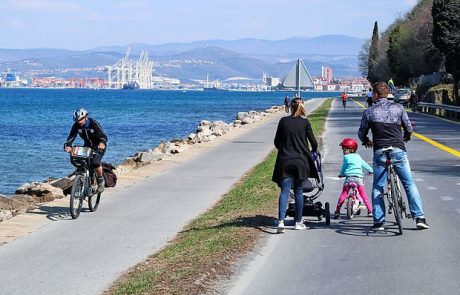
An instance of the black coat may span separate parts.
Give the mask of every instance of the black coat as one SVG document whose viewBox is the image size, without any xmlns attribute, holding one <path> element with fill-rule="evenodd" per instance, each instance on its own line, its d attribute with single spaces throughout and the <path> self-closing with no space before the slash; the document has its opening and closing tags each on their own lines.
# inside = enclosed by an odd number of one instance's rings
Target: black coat
<svg viewBox="0 0 460 295">
<path fill-rule="evenodd" d="M 313 133 L 310 123 L 306 118 L 288 116 L 282 118 L 279 122 L 274 141 L 275 146 L 278 150 L 277 156 L 272 178 L 274 182 L 279 183 L 283 178 L 292 177 L 304 180 L 308 178 L 319 178 L 316 167 L 312 158 L 311 153 L 317 151 L 318 145 Z M 311 144 L 311 150 L 309 149 L 308 142 Z"/>
<path fill-rule="evenodd" d="M 67 146 L 71 146 L 78 134 L 82 138 L 84 142 L 84 146 L 93 148 L 97 147 L 100 142 L 106 144 L 108 140 L 107 136 L 102 128 L 98 122 L 92 118 L 88 117 L 89 122 L 88 127 L 82 127 L 76 122 L 73 124 L 70 132 L 64 145 L 64 149 Z"/>
</svg>

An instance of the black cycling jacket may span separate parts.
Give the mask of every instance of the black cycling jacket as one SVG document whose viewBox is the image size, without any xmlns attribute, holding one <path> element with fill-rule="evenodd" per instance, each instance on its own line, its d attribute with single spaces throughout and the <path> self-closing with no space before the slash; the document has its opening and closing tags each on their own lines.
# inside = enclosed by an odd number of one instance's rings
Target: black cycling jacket
<svg viewBox="0 0 460 295">
<path fill-rule="evenodd" d="M 102 142 L 106 144 L 108 140 L 107 136 L 98 122 L 92 118 L 88 117 L 89 123 L 87 127 L 81 126 L 76 122 L 72 125 L 71 130 L 67 138 L 67 140 L 64 144 L 64 148 L 68 146 L 71 146 L 77 135 L 80 135 L 84 142 L 84 146 L 94 148 L 98 146 L 98 144 Z"/>
<path fill-rule="evenodd" d="M 358 135 L 363 144 L 369 141 L 368 133 L 369 129 L 372 131 L 372 138 L 374 145 L 374 151 L 392 146 L 404 150 L 406 150 L 403 139 L 409 140 L 413 131 L 413 129 L 409 118 L 402 105 L 394 103 L 382 98 L 364 111 L 361 122 Z M 404 136 L 402 132 L 401 127 L 403 128 Z"/>
</svg>

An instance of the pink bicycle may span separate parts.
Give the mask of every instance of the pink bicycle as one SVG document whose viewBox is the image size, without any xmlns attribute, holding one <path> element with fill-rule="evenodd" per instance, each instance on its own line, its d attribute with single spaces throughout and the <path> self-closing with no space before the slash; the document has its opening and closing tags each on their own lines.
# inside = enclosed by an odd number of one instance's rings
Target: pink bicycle
<svg viewBox="0 0 460 295">
<path fill-rule="evenodd" d="M 348 219 L 352 219 L 355 215 L 360 215 L 361 209 L 361 204 L 365 203 L 361 197 L 358 192 L 358 184 L 354 182 L 351 182 L 347 184 L 348 191 L 348 195 L 346 201 L 346 207 L 347 217 Z"/>
</svg>

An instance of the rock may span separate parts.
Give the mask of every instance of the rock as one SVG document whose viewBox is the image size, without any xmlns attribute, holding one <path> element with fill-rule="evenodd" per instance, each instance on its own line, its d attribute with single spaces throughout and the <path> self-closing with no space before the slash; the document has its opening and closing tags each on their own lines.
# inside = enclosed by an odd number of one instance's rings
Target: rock
<svg viewBox="0 0 460 295">
<path fill-rule="evenodd" d="M 75 175 L 70 176 L 72 177 L 65 177 L 54 180 L 48 183 L 53 186 L 61 189 L 64 190 L 69 187 L 71 187 L 75 178 Z"/>
<path fill-rule="evenodd" d="M 129 158 L 128 158 L 122 163 L 118 166 L 117 165 L 116 171 L 115 169 L 117 175 L 125 174 L 126 173 L 133 170 L 134 169 L 138 167 L 137 163 L 132 156 Z"/>
<path fill-rule="evenodd" d="M 199 126 L 209 126 L 213 123 L 212 122 L 207 120 L 203 120 L 201 121 Z"/>
<path fill-rule="evenodd" d="M 213 135 L 217 136 L 221 136 L 224 134 L 225 134 L 232 130 L 230 129 L 232 128 L 231 125 L 226 123 L 222 121 L 217 121 L 213 122 L 210 129 Z"/>
<path fill-rule="evenodd" d="M 238 112 L 237 116 L 236 117 L 237 120 L 241 120 L 241 121 L 248 117 L 249 117 L 249 113 L 247 112 Z"/>
<path fill-rule="evenodd" d="M 149 163 L 152 162 L 162 160 L 164 157 L 164 155 L 151 152 L 141 152 L 138 158 L 137 162 Z"/>
<path fill-rule="evenodd" d="M 249 117 L 246 118 L 242 120 L 242 125 L 251 124 L 255 122 L 255 120 Z"/>
<path fill-rule="evenodd" d="M 207 128 L 205 129 L 204 129 L 200 131 L 196 132 L 201 136 L 208 136 L 212 134 L 212 133 L 211 129 Z M 200 130 L 200 127 L 199 128 Z"/>
<path fill-rule="evenodd" d="M 36 208 L 34 198 L 30 196 L 26 195 L 15 195 L 8 198 L 4 197 L 0 197 L 0 222 L 11 218 L 21 213 L 24 213 L 31 209 Z"/>
<path fill-rule="evenodd" d="M 63 190 L 57 187 L 55 187 L 48 183 L 31 183 L 33 184 L 26 183 L 21 186 L 16 190 L 16 194 L 25 194 L 33 197 L 39 202 L 46 202 L 54 200 L 56 198 L 63 198 L 64 196 Z"/>
<path fill-rule="evenodd" d="M 188 139 L 190 140 L 194 140 L 196 136 L 196 134 L 195 133 L 191 133 L 188 135 Z"/>
</svg>

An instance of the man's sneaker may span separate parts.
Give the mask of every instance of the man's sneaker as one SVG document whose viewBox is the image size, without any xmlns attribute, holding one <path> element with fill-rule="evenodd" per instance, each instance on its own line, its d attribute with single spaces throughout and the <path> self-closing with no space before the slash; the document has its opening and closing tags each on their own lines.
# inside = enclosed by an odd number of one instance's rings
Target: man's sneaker
<svg viewBox="0 0 460 295">
<path fill-rule="evenodd" d="M 373 230 L 380 231 L 384 231 L 384 223 L 382 222 L 378 223 L 374 223 L 374 225 L 372 227 Z"/>
<path fill-rule="evenodd" d="M 427 223 L 425 218 L 416 218 L 416 227 L 420 229 L 428 229 L 429 227 L 429 225 Z"/>
<path fill-rule="evenodd" d="M 97 180 L 98 187 L 97 190 L 98 193 L 102 193 L 104 191 L 105 187 L 105 182 L 103 177 L 98 177 Z"/>
<path fill-rule="evenodd" d="M 284 233 L 285 231 L 284 221 L 279 221 L 278 224 L 277 229 L 277 233 Z"/>
<path fill-rule="evenodd" d="M 339 219 L 340 217 L 340 212 L 337 212 L 337 210 L 334 214 L 333 219 Z"/>
<path fill-rule="evenodd" d="M 295 225 L 295 230 L 303 230 L 307 228 L 305 224 L 302 222 L 296 222 Z"/>
</svg>

